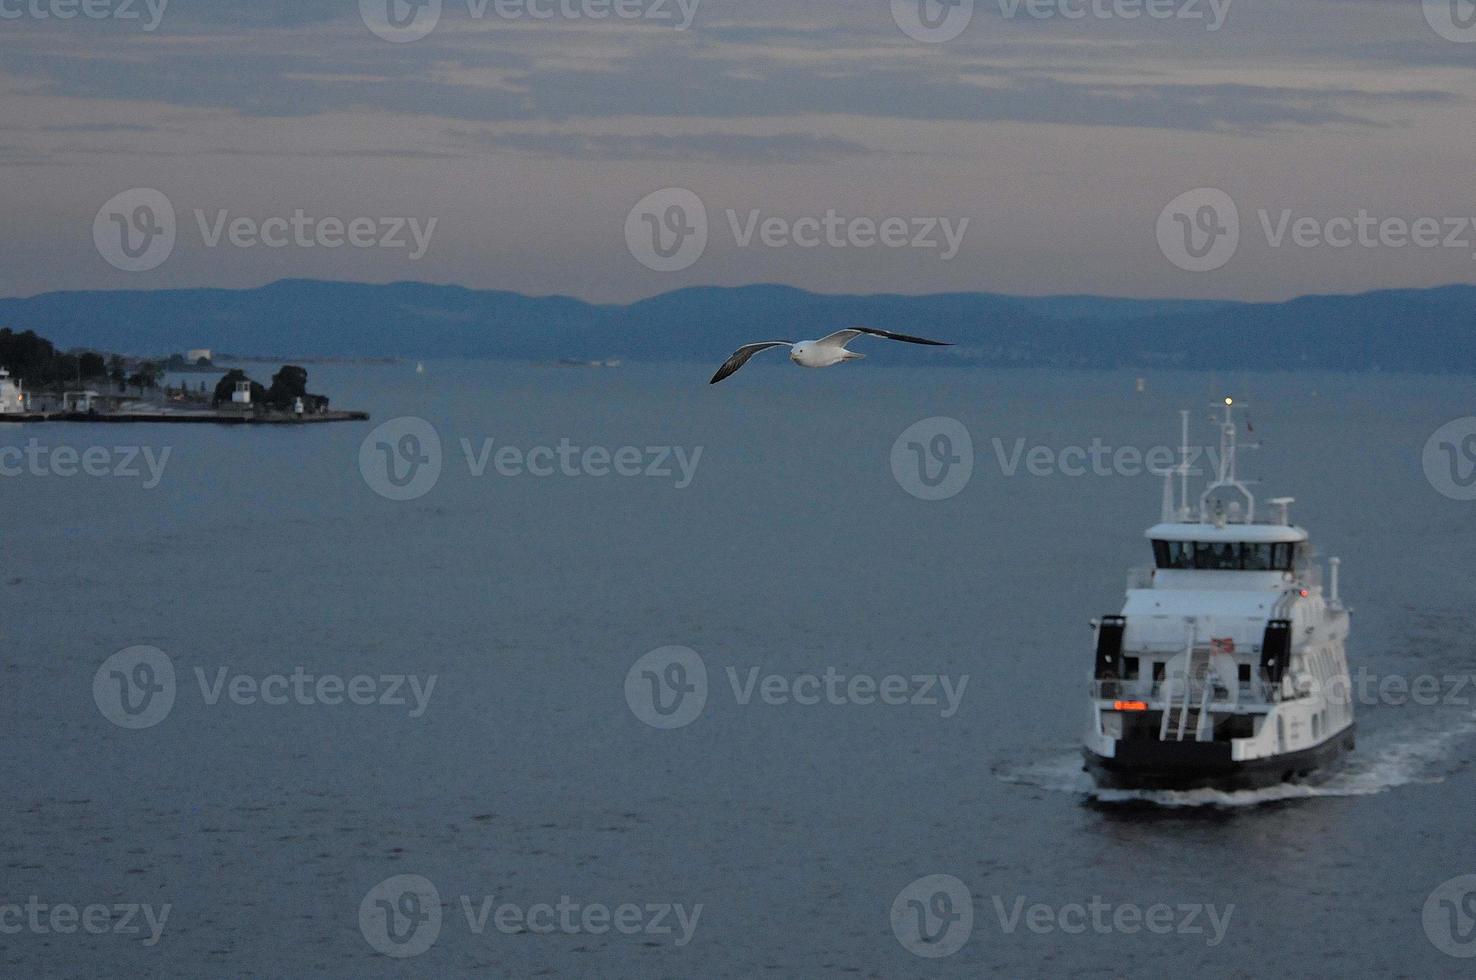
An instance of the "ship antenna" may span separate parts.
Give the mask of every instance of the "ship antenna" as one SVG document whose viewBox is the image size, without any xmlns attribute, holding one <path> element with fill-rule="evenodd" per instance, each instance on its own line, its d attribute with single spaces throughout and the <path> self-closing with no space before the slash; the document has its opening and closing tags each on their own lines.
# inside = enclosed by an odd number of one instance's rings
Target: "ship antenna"
<svg viewBox="0 0 1476 980">
<path fill-rule="evenodd" d="M 1246 505 L 1245 523 L 1254 523 L 1255 507 L 1255 498 L 1245 483 L 1237 478 L 1236 456 L 1237 450 L 1237 434 L 1233 418 L 1234 398 L 1226 397 L 1223 403 L 1224 416 L 1221 422 L 1220 456 L 1218 478 L 1206 488 L 1200 499 L 1200 521 L 1206 520 L 1208 501 L 1213 492 L 1223 487 L 1229 487 L 1235 490 L 1244 498 Z"/>
<path fill-rule="evenodd" d="M 1180 463 L 1178 468 L 1180 480 L 1180 505 L 1179 510 L 1180 520 L 1187 520 L 1189 515 L 1188 486 L 1189 464 L 1189 410 L 1181 410 L 1181 434 Z"/>
<path fill-rule="evenodd" d="M 1232 416 L 1233 410 L 1233 398 L 1227 397 L 1224 401 L 1224 417 L 1221 427 L 1221 455 L 1218 482 L 1222 484 L 1230 484 L 1235 482 L 1236 464 L 1237 435 Z"/>
</svg>

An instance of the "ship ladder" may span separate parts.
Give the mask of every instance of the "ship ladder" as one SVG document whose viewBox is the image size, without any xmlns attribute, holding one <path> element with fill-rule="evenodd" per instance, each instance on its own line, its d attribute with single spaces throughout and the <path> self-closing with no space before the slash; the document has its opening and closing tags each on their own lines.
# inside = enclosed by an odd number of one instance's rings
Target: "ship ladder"
<svg viewBox="0 0 1476 980">
<path fill-rule="evenodd" d="M 1174 741 L 1183 741 L 1187 730 L 1195 741 L 1203 741 L 1204 720 L 1208 715 L 1213 686 L 1210 677 L 1210 650 L 1187 649 L 1188 657 L 1182 687 L 1178 692 L 1172 690 L 1161 722 L 1160 741 L 1168 741 L 1170 725 L 1176 720 L 1173 736 Z M 1200 693 L 1199 703 L 1195 707 L 1193 694 L 1197 689 Z"/>
</svg>

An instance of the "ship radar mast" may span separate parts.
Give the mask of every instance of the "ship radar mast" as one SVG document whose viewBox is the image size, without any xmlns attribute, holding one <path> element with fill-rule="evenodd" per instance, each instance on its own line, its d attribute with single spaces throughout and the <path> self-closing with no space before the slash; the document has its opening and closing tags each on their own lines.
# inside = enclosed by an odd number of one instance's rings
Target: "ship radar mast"
<svg viewBox="0 0 1476 980">
<path fill-rule="evenodd" d="M 1227 397 L 1214 407 L 1223 413 L 1216 421 L 1220 430 L 1219 455 L 1215 477 L 1205 488 L 1198 500 L 1198 523 L 1255 523 L 1256 499 L 1247 482 L 1237 477 L 1238 444 L 1234 413 L 1237 404 L 1233 397 Z M 1162 510 L 1162 521 L 1186 523 L 1193 521 L 1194 515 L 1190 505 L 1188 481 L 1191 470 L 1191 448 L 1189 444 L 1189 411 L 1181 410 L 1181 437 L 1180 460 L 1176 467 L 1164 471 L 1164 488 Z M 1273 502 L 1278 508 L 1278 516 L 1282 524 L 1289 523 L 1285 509 L 1292 502 L 1290 498 L 1279 498 Z M 1233 491 L 1240 499 L 1231 502 L 1228 515 L 1217 492 L 1224 490 Z M 1175 475 L 1179 480 L 1177 499 L 1172 485 Z M 1245 448 L 1259 448 L 1252 443 Z"/>
</svg>

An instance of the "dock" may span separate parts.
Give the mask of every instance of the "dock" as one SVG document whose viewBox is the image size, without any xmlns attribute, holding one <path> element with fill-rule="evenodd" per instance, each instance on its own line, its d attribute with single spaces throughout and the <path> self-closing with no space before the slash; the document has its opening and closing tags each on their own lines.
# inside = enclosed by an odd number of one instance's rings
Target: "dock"
<svg viewBox="0 0 1476 980">
<path fill-rule="evenodd" d="M 43 422 L 122 423 L 249 425 L 297 425 L 351 421 L 367 421 L 370 417 L 366 411 L 330 411 L 298 414 L 289 412 L 271 412 L 261 413 L 215 410 L 190 410 L 172 411 L 155 411 L 86 412 L 68 411 L 34 412 L 0 414 L 0 423 Z"/>
</svg>

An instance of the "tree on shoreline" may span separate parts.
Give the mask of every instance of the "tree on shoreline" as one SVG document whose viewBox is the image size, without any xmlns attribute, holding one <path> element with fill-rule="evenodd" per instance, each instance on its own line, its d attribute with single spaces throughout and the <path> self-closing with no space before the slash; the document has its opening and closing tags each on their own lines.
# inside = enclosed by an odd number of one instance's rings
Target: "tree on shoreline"
<svg viewBox="0 0 1476 980">
<path fill-rule="evenodd" d="M 110 381 L 119 394 L 126 394 L 131 387 L 137 389 L 140 395 L 157 390 L 167 368 L 167 362 L 127 359 L 116 353 L 107 355 L 91 350 L 79 350 L 68 353 L 59 352 L 51 342 L 29 330 L 18 333 L 8 328 L 0 328 L 0 366 L 8 369 L 14 378 L 32 389 L 70 390 L 91 382 L 101 387 Z M 292 412 L 299 398 L 307 412 L 327 411 L 329 398 L 308 392 L 308 372 L 300 366 L 285 364 L 273 376 L 269 388 L 253 380 L 241 369 L 231 369 L 216 383 L 212 405 L 230 404 L 237 381 L 250 382 L 252 406 Z"/>
<path fill-rule="evenodd" d="M 144 362 L 133 375 L 128 378 L 128 384 L 139 389 L 140 393 L 158 388 L 159 365 L 152 362 Z"/>
<path fill-rule="evenodd" d="M 51 342 L 28 330 L 20 333 L 5 328 L 0 330 L 0 365 L 9 370 L 13 376 L 33 387 L 53 385 L 75 385 L 79 382 L 105 378 L 105 363 L 101 355 L 87 350 L 76 354 L 59 352 Z"/>
<path fill-rule="evenodd" d="M 304 368 L 293 365 L 284 365 L 273 377 L 266 395 L 267 402 L 274 407 L 285 410 L 292 408 L 297 398 L 303 398 L 305 403 L 309 395 L 306 388 L 308 375 Z"/>
</svg>

